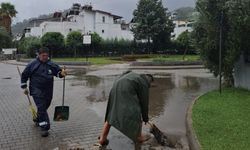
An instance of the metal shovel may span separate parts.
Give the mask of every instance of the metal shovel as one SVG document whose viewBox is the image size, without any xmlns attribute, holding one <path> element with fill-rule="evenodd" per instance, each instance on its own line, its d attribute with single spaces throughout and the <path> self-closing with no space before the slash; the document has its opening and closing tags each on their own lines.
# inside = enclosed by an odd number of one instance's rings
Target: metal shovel
<svg viewBox="0 0 250 150">
<path fill-rule="evenodd" d="M 55 108 L 54 119 L 52 120 L 57 121 L 67 121 L 69 118 L 69 106 L 64 106 L 65 88 L 65 76 L 63 79 L 63 93 L 62 102 L 62 106 L 56 106 Z"/>
</svg>

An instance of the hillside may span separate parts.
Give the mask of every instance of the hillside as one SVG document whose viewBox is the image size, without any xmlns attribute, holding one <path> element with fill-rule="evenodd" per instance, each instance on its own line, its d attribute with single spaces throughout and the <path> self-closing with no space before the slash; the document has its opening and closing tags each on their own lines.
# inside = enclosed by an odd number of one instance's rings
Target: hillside
<svg viewBox="0 0 250 150">
<path fill-rule="evenodd" d="M 181 7 L 181 8 L 174 10 L 173 13 L 176 13 L 176 20 L 195 20 L 197 14 L 195 8 L 191 7 Z"/>
</svg>

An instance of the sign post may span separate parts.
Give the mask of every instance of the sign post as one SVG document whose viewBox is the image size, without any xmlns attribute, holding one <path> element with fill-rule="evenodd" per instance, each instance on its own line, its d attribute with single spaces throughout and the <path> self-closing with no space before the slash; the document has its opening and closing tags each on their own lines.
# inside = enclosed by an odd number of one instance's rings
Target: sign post
<svg viewBox="0 0 250 150">
<path fill-rule="evenodd" d="M 91 35 L 87 35 L 89 34 L 83 36 L 83 45 L 87 45 L 86 52 L 86 61 L 88 61 L 88 53 L 89 55 L 88 50 L 89 52 L 88 48 L 90 47 L 87 47 L 91 45 Z"/>
</svg>

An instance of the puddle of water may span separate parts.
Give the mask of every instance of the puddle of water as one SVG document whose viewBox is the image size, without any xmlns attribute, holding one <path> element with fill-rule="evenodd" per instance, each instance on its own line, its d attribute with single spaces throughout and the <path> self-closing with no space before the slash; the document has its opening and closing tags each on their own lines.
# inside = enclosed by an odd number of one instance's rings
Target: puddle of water
<svg viewBox="0 0 250 150">
<path fill-rule="evenodd" d="M 156 124 L 161 130 L 167 133 L 178 135 L 185 137 L 186 131 L 185 125 L 185 121 L 186 111 L 191 101 L 198 96 L 206 92 L 216 88 L 217 84 L 217 80 L 210 78 L 203 78 L 186 76 L 182 76 L 175 74 L 154 74 L 155 78 L 154 85 L 150 90 L 150 97 L 149 114 L 150 120 Z M 86 94 L 86 98 L 90 104 L 90 108 L 94 110 L 100 117 L 104 117 L 107 102 L 109 93 L 113 83 L 118 76 L 117 75 L 109 76 L 104 76 L 100 77 L 88 75 L 81 75 L 75 77 L 75 85 L 73 82 L 71 86 L 79 86 L 79 88 L 87 88 L 91 90 Z M 125 142 L 127 146 L 122 147 L 125 149 L 132 146 L 131 140 L 130 142 L 126 137 L 120 136 L 117 139 L 117 131 L 111 131 L 109 137 L 111 142 L 109 146 L 113 149 L 121 149 L 120 144 Z M 143 130 L 146 131 L 146 129 Z"/>
</svg>

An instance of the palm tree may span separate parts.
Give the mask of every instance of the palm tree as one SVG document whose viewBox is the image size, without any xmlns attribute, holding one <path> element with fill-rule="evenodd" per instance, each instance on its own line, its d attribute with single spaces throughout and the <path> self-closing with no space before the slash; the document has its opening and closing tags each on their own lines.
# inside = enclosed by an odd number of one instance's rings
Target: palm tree
<svg viewBox="0 0 250 150">
<path fill-rule="evenodd" d="M 9 3 L 1 3 L 0 14 L 2 16 L 7 16 L 11 17 L 11 18 L 16 16 L 17 12 L 15 9 L 15 6 Z"/>
<path fill-rule="evenodd" d="M 5 27 L 8 32 L 11 33 L 11 19 L 16 16 L 17 12 L 15 9 L 15 6 L 9 3 L 1 3 L 0 8 L 0 26 L 1 26 Z"/>
</svg>

